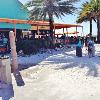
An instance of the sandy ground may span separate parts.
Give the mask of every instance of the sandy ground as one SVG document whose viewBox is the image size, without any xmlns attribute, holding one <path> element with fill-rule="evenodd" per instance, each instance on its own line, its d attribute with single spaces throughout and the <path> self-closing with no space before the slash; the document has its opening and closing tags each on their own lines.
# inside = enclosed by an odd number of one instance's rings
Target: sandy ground
<svg viewBox="0 0 100 100">
<path fill-rule="evenodd" d="M 4 93 L 0 93 L 0 97 L 3 97 L 0 100 L 100 100 L 100 57 L 98 57 L 100 54 L 100 45 L 96 45 L 96 56 L 92 58 L 90 58 L 87 56 L 87 52 L 84 47 L 83 50 L 83 57 L 79 57 L 79 58 L 75 56 L 75 49 L 71 48 L 68 48 L 60 49 L 56 51 L 48 52 L 44 54 L 38 54 L 33 56 L 27 57 L 19 57 L 19 63 L 22 64 L 28 65 L 29 68 L 28 69 L 24 69 L 20 71 L 21 77 L 19 81 L 23 83 L 25 84 L 23 84 L 18 86 L 16 83 L 14 76 L 12 74 L 13 85 L 9 87 L 10 86 L 6 87 Z M 2 92 L 4 90 L 3 88 Z M 34 66 L 31 65 L 33 64 Z"/>
</svg>

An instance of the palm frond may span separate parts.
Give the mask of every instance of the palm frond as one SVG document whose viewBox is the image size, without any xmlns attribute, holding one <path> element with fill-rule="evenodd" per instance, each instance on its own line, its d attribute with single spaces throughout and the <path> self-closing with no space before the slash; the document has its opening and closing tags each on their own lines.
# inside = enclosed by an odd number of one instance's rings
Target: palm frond
<svg viewBox="0 0 100 100">
<path fill-rule="evenodd" d="M 31 18 L 33 15 L 33 18 L 37 16 L 39 18 L 40 15 L 43 19 L 50 14 L 51 14 L 57 17 L 57 18 L 61 18 L 61 16 L 65 16 L 67 14 L 73 14 L 75 12 L 76 8 L 74 5 L 75 3 L 76 2 L 80 0 L 31 0 L 27 2 L 25 6 L 28 7 L 32 7 L 32 10 L 30 10 L 31 14 Z"/>
</svg>

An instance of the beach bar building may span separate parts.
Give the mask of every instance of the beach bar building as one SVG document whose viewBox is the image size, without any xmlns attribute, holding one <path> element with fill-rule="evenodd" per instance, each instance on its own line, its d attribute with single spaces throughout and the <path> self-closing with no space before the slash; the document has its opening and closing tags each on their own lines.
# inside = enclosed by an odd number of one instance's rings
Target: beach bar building
<svg viewBox="0 0 100 100">
<path fill-rule="evenodd" d="M 21 2 L 20 2 L 17 0 L 0 0 L 0 33 L 6 33 L 4 34 L 8 36 L 9 31 L 14 30 L 16 28 L 17 33 L 23 29 L 30 29 L 30 25 L 26 23 L 26 24 L 22 22 L 22 23 L 19 21 L 24 20 L 29 20 L 29 14 L 27 9 L 25 8 L 24 7 Z"/>
<path fill-rule="evenodd" d="M 24 7 L 22 3 L 17 0 L 0 0 L 0 37 L 1 39 L 4 35 L 9 41 L 9 33 L 10 31 L 14 31 L 15 35 L 16 33 L 16 38 L 20 38 L 20 35 L 22 35 L 22 30 L 29 30 L 31 27 L 31 25 L 27 23 L 29 19 L 29 11 Z M 3 47 L 2 43 L 0 42 L 1 43 L 0 47 L 0 51 L 1 53 L 4 49 L 5 50 L 5 47 L 3 50 L 2 46 Z"/>
<path fill-rule="evenodd" d="M 0 37 L 3 36 L 7 38 L 8 38 L 8 41 L 9 39 L 11 49 L 12 61 L 13 70 L 16 70 L 18 68 L 17 59 L 16 47 L 15 43 L 15 39 L 16 35 L 18 37 L 22 30 L 25 29 L 27 30 L 31 28 L 31 26 L 28 22 L 29 18 L 29 14 L 27 9 L 25 8 L 24 7 L 18 0 L 0 0 Z M 2 43 L 0 43 L 0 46 L 2 46 Z"/>
</svg>

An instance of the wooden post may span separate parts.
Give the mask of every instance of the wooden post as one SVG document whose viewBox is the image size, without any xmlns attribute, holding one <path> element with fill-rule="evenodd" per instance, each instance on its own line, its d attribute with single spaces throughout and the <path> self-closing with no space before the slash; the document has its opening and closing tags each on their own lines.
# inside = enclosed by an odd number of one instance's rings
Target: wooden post
<svg viewBox="0 0 100 100">
<path fill-rule="evenodd" d="M 68 39 L 68 28 L 66 28 L 67 36 Z"/>
<path fill-rule="evenodd" d="M 54 38 L 55 36 L 55 23 L 54 25 Z"/>
<path fill-rule="evenodd" d="M 82 27 L 82 32 L 83 38 L 84 36 L 83 25 Z"/>
<path fill-rule="evenodd" d="M 68 28 L 66 28 L 67 36 L 67 44 L 69 44 L 68 32 Z"/>
<path fill-rule="evenodd" d="M 16 45 L 15 45 L 15 35 L 14 34 L 16 34 L 16 31 L 12 32 L 12 31 L 9 32 L 9 38 L 10 38 L 10 47 L 11 47 L 11 58 L 12 60 L 11 60 L 11 64 L 12 64 L 12 70 L 13 70 L 13 72 L 16 72 L 18 68 L 18 62 L 17 62 L 17 52 L 16 52 Z M 15 32 L 15 33 L 14 32 Z"/>
<path fill-rule="evenodd" d="M 40 31 L 39 33 L 39 27 L 37 23 L 37 28 L 38 38 L 39 40 L 39 35 Z"/>
<path fill-rule="evenodd" d="M 63 35 L 64 33 L 64 27 L 63 29 Z"/>
<path fill-rule="evenodd" d="M 76 35 L 78 38 L 77 29 L 77 25 L 76 28 Z"/>
<path fill-rule="evenodd" d="M 16 24 L 14 22 L 14 34 L 16 40 Z"/>
</svg>

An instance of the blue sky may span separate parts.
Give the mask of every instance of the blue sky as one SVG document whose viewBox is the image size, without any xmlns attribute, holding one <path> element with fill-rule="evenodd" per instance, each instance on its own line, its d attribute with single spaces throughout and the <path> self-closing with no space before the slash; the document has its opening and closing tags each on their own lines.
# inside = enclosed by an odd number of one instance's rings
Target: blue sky
<svg viewBox="0 0 100 100">
<path fill-rule="evenodd" d="M 61 23 L 72 24 L 76 24 L 76 19 L 78 15 L 79 14 L 74 14 L 76 15 L 67 15 L 63 17 L 62 15 L 62 19 L 59 19 L 55 18 L 55 22 L 59 23 L 57 22 Z M 85 22 L 81 24 L 84 28 L 83 31 L 84 29 L 84 34 L 88 34 L 89 32 L 89 22 Z M 93 22 L 93 35 L 96 35 L 97 31 L 96 24 L 97 23 Z M 77 7 L 81 7 L 82 3 L 86 1 L 90 1 L 88 0 L 79 0 L 81 1 L 77 3 L 76 6 Z M 71 28 L 67 30 L 70 31 L 68 32 L 75 31 L 75 28 Z M 25 3 L 29 0 L 18 0 L 20 1 L 24 4 Z M 78 30 L 81 34 L 82 32 L 81 28 L 78 28 Z M 58 32 L 62 32 L 62 30 L 57 30 L 59 31 L 55 31 L 57 32 L 60 31 Z"/>
</svg>

